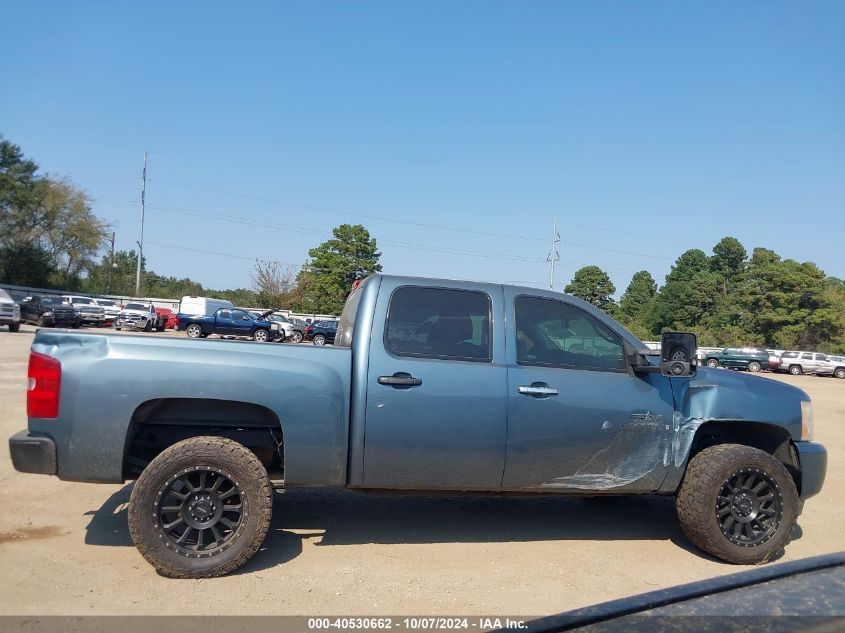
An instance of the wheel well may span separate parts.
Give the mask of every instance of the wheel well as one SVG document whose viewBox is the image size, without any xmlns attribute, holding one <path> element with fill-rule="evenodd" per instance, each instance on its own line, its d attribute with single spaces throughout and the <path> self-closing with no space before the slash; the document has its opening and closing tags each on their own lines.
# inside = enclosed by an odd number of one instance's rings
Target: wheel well
<svg viewBox="0 0 845 633">
<path fill-rule="evenodd" d="M 797 489 L 801 491 L 800 464 L 789 434 L 784 428 L 772 424 L 742 421 L 714 421 L 702 424 L 697 431 L 690 449 L 689 459 L 708 447 L 720 444 L 739 444 L 759 449 L 770 454 L 784 465 L 789 472 L 795 482 Z"/>
<path fill-rule="evenodd" d="M 284 480 L 284 458 L 282 425 L 275 413 L 268 408 L 251 403 L 225 400 L 190 398 L 166 398 L 147 401 L 135 410 L 128 430 L 122 471 L 124 479 L 135 479 L 157 455 L 170 446 L 187 438 L 206 435 L 220 436 L 239 442 L 254 452 L 267 469 L 272 480 Z"/>
</svg>

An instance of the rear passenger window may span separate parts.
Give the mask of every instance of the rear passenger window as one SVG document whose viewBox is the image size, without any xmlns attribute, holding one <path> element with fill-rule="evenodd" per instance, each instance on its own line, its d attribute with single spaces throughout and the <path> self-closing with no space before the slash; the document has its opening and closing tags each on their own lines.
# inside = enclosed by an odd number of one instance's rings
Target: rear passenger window
<svg viewBox="0 0 845 633">
<path fill-rule="evenodd" d="M 490 327 L 491 299 L 485 292 L 419 287 L 402 287 L 393 292 L 390 303 L 385 333 L 385 345 L 388 352 L 397 356 L 422 357 L 489 362 L 491 358 Z"/>
<path fill-rule="evenodd" d="M 802 354 L 801 355 L 801 359 L 804 360 L 813 360 L 813 355 L 810 353 L 804 353 Z"/>
<path fill-rule="evenodd" d="M 621 341 L 610 329 L 582 310 L 569 304 L 558 301 L 533 297 L 517 297 L 515 305 L 517 347 L 517 363 L 527 365 L 540 365 L 581 369 L 624 371 L 623 345 Z"/>
</svg>

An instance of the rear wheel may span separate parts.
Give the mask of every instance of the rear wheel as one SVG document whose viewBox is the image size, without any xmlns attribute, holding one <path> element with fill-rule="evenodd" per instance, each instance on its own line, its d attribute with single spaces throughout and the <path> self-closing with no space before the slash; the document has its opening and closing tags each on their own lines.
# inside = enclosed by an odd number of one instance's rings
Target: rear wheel
<svg viewBox="0 0 845 633">
<path fill-rule="evenodd" d="M 322 346 L 326 344 L 326 340 L 325 336 L 321 334 L 318 334 L 313 337 L 313 344 L 318 346 Z"/>
<path fill-rule="evenodd" d="M 158 455 L 140 475 L 131 493 L 128 510 L 130 534 L 140 553 L 163 576 L 174 578 L 201 578 L 225 575 L 241 566 L 258 550 L 268 530 L 272 512 L 272 487 L 265 468 L 257 456 L 241 444 L 225 438 L 204 436 L 178 442 Z"/>
<path fill-rule="evenodd" d="M 256 342 L 260 342 L 263 343 L 268 341 L 269 335 L 266 329 L 259 329 L 254 333 L 253 338 Z"/>
<path fill-rule="evenodd" d="M 835 369 L 833 374 L 835 378 L 841 379 L 845 379 L 845 368 L 838 368 L 836 369 Z"/>
<path fill-rule="evenodd" d="M 712 358 L 707 360 L 707 366 L 711 368 L 716 368 L 719 366 L 719 362 L 716 358 Z"/>
<path fill-rule="evenodd" d="M 200 326 L 196 324 L 190 324 L 186 329 L 186 333 L 188 337 L 195 338 L 200 338 L 202 335 L 202 330 Z"/>
<path fill-rule="evenodd" d="M 756 361 L 751 361 L 748 365 L 748 371 L 753 372 L 760 372 L 762 368 L 760 363 Z"/>
<path fill-rule="evenodd" d="M 803 372 L 802 367 L 799 365 L 791 365 L 789 368 L 789 373 L 792 375 L 801 375 Z"/>
<path fill-rule="evenodd" d="M 690 462 L 677 498 L 677 512 L 684 534 L 699 548 L 725 561 L 740 564 L 753 564 L 767 562 L 788 544 L 799 511 L 799 499 L 794 481 L 784 466 L 768 453 L 748 446 L 732 444 L 711 446 L 697 454 Z"/>
</svg>

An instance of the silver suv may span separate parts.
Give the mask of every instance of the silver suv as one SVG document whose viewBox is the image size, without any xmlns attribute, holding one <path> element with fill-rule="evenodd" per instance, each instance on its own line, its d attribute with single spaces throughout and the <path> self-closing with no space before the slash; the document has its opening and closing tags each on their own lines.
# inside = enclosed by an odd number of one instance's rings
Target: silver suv
<svg viewBox="0 0 845 633">
<path fill-rule="evenodd" d="M 845 379 L 845 356 L 831 355 L 828 358 L 828 367 L 826 367 L 824 372 L 820 371 L 819 370 L 818 375 L 830 375 L 840 379 Z"/>
<path fill-rule="evenodd" d="M 828 356 L 822 353 L 801 351 L 786 351 L 781 356 L 779 371 L 788 371 L 791 375 L 809 374 L 828 375 L 832 374 L 834 370 L 829 360 Z"/>
</svg>

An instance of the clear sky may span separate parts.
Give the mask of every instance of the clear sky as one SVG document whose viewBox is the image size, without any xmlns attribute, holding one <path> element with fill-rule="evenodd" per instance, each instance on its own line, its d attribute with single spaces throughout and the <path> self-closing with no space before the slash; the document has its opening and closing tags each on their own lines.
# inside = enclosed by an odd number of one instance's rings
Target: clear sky
<svg viewBox="0 0 845 633">
<path fill-rule="evenodd" d="M 2 0 L 4 54 L 0 58 L 0 132 L 52 174 L 68 176 L 95 198 L 95 212 L 113 225 L 118 249 L 131 249 L 139 236 L 138 205 L 143 151 L 150 150 L 145 247 L 149 269 L 222 288 L 250 286 L 251 256 L 297 264 L 341 222 L 363 223 L 379 243 L 385 272 L 544 285 L 553 219 L 560 220 L 558 289 L 585 263 L 607 269 L 621 294 L 634 271 L 648 269 L 660 283 L 675 258 L 686 248 L 710 249 L 725 234 L 739 238 L 748 250 L 763 245 L 793 259 L 815 261 L 830 275 L 845 277 L 845 2 L 392 2 L 18 2 Z"/>
</svg>

